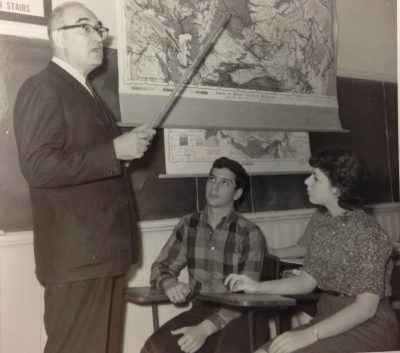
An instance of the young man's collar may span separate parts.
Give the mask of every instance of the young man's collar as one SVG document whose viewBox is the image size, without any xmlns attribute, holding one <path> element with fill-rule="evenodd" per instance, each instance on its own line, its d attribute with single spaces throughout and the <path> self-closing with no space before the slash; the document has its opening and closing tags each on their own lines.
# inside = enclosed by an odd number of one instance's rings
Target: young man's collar
<svg viewBox="0 0 400 353">
<path fill-rule="evenodd" d="M 233 208 L 232 209 L 226 216 L 222 217 L 219 223 L 219 224 L 224 223 L 228 224 L 233 222 L 237 220 L 239 216 L 238 215 L 237 211 Z M 206 205 L 200 215 L 200 222 L 204 225 L 208 224 L 208 210 L 209 206 L 207 205 Z"/>
</svg>

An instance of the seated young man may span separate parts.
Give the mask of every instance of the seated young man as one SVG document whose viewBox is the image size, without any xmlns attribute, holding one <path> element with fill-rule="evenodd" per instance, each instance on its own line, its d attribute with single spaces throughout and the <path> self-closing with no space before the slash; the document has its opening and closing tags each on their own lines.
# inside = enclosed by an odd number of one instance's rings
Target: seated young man
<svg viewBox="0 0 400 353">
<path fill-rule="evenodd" d="M 164 289 L 171 302 L 178 303 L 186 301 L 190 295 L 194 297 L 191 309 L 177 316 L 158 329 L 146 342 L 141 353 L 194 353 L 242 353 L 249 351 L 248 319 L 242 311 L 196 300 L 196 292 L 229 292 L 224 285 L 225 276 L 231 272 L 246 274 L 254 279 L 259 279 L 266 245 L 264 236 L 259 227 L 235 211 L 234 204 L 242 199 L 246 194 L 249 182 L 249 178 L 243 167 L 235 161 L 222 156 L 213 163 L 206 185 L 205 195 L 207 204 L 203 211 L 186 215 L 180 220 L 152 266 L 150 283 L 155 287 Z M 256 316 L 256 341 L 261 341 L 268 333 L 265 315 Z M 179 282 L 178 277 L 181 269 L 187 265 L 190 283 Z"/>
</svg>

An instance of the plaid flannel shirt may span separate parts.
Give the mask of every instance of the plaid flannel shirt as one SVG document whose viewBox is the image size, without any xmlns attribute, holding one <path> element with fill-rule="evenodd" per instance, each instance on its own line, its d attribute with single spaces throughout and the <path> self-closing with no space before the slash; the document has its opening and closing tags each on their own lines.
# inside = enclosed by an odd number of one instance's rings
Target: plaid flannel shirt
<svg viewBox="0 0 400 353">
<path fill-rule="evenodd" d="M 207 221 L 207 208 L 201 212 L 197 212 L 185 216 L 179 221 L 170 237 L 152 266 L 150 284 L 155 287 L 162 288 L 164 283 L 172 279 L 176 280 L 182 268 L 187 266 L 189 275 L 189 286 L 194 293 L 203 292 L 229 292 L 224 285 L 224 278 L 231 273 L 243 273 L 256 280 L 260 280 L 264 253 L 266 246 L 265 238 L 259 227 L 238 213 L 233 211 L 227 216 L 223 218 L 214 231 Z M 223 327 L 229 322 L 243 314 L 240 310 L 221 308 L 208 319 L 219 329 Z"/>
</svg>

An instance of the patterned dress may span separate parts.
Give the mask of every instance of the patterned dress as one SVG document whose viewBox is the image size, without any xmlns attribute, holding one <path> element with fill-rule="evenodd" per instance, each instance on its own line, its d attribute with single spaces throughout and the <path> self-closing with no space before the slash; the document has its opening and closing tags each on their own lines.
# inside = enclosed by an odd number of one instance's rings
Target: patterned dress
<svg viewBox="0 0 400 353">
<path fill-rule="evenodd" d="M 390 239 L 373 218 L 361 210 L 347 211 L 333 218 L 329 212 L 319 212 L 317 217 L 313 217 L 313 226 L 314 232 L 309 250 L 305 258 L 303 270 L 309 274 L 316 280 L 318 288 L 324 291 L 331 291 L 337 294 L 323 293 L 318 303 L 316 316 L 309 325 L 300 327 L 302 329 L 327 318 L 354 302 L 357 295 L 367 292 L 379 295 L 381 300 L 374 317 L 364 322 L 347 332 L 321 340 L 295 352 L 308 353 L 366 352 L 392 350 L 398 348 L 399 330 L 397 320 L 393 310 L 386 296 L 391 294 L 390 281 L 393 265 L 390 257 L 392 250 L 392 243 Z M 268 342 L 264 347 L 268 347 Z"/>
</svg>

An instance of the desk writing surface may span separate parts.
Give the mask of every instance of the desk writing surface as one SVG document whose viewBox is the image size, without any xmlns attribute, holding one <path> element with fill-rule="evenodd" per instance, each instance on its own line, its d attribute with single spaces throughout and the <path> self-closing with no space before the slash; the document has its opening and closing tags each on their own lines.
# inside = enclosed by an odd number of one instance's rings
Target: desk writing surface
<svg viewBox="0 0 400 353">
<path fill-rule="evenodd" d="M 296 300 L 292 298 L 285 297 L 280 295 L 272 294 L 258 294 L 236 293 L 202 293 L 197 296 L 198 299 L 206 301 L 210 301 L 219 303 L 227 305 L 242 307 L 281 307 L 296 306 Z"/>
<path fill-rule="evenodd" d="M 284 264 L 289 264 L 302 265 L 304 261 L 304 258 L 287 258 L 279 260 Z"/>
<path fill-rule="evenodd" d="M 288 297 L 296 300 L 297 301 L 318 301 L 322 293 L 321 291 L 315 290 L 313 292 L 305 294 L 301 294 L 287 295 Z"/>
</svg>

